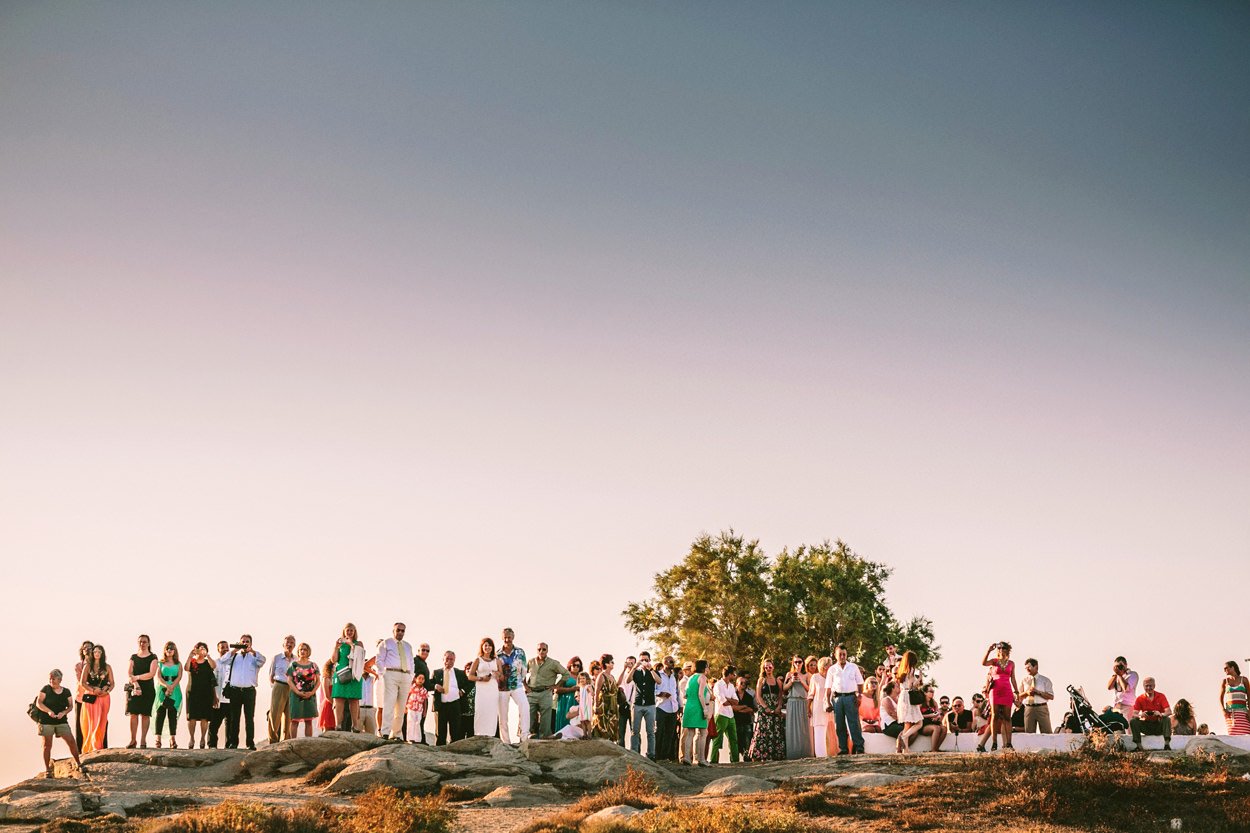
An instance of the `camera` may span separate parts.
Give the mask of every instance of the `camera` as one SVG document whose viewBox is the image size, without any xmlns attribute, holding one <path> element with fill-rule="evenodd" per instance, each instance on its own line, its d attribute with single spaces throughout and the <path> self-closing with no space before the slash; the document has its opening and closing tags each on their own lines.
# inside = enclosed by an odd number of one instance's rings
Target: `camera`
<svg viewBox="0 0 1250 833">
<path fill-rule="evenodd" d="M 245 643 L 232 643 L 228 646 L 234 650 L 247 650 L 249 646 Z"/>
<path fill-rule="evenodd" d="M 123 690 L 127 697 L 135 696 L 140 690 L 139 684 L 128 682 L 123 685 Z"/>
</svg>

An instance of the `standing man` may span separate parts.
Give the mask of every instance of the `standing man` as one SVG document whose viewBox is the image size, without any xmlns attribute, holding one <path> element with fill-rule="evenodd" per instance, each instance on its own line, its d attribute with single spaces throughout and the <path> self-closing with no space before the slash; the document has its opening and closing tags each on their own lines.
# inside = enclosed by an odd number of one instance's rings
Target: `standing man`
<svg viewBox="0 0 1250 833">
<path fill-rule="evenodd" d="M 843 644 L 838 644 L 835 650 L 836 662 L 831 665 L 825 679 L 828 702 L 813 707 L 832 708 L 838 743 L 837 755 L 846 754 L 849 734 L 851 753 L 861 754 L 865 751 L 859 714 L 859 707 L 864 685 L 862 673 L 857 665 L 848 661 L 848 652 Z"/>
<path fill-rule="evenodd" d="M 426 687 L 434 692 L 434 707 L 436 714 L 436 745 L 440 746 L 450 742 L 454 742 L 464 737 L 463 707 L 465 702 L 465 694 L 469 689 L 469 681 L 466 673 L 455 666 L 456 654 L 451 651 L 445 651 L 443 666 L 434 672 Z"/>
<path fill-rule="evenodd" d="M 215 670 L 215 701 L 213 715 L 210 722 L 207 740 L 207 745 L 214 749 L 218 748 L 221 727 L 228 715 L 229 703 L 225 695 L 226 676 L 229 670 L 226 664 L 229 652 L 229 643 L 223 639 L 216 644 L 219 655 Z"/>
<path fill-rule="evenodd" d="M 428 665 L 429 655 L 431 649 L 429 643 L 420 643 L 418 653 L 414 661 L 414 675 L 424 675 L 427 691 L 430 690 L 431 671 Z M 427 745 L 425 725 L 428 709 L 421 712 L 418 723 L 418 731 L 420 736 L 415 742 Z M 408 726 L 405 721 L 405 733 Z"/>
<path fill-rule="evenodd" d="M 676 761 L 677 733 L 679 705 L 675 660 L 672 656 L 666 656 L 657 675 L 657 681 L 654 693 L 657 702 L 655 737 L 656 741 L 655 756 L 657 760 Z"/>
<path fill-rule="evenodd" d="M 726 665 L 723 669 L 721 678 L 714 687 L 716 737 L 712 740 L 708 761 L 714 765 L 719 763 L 720 748 L 724 739 L 728 741 L 731 763 L 739 763 L 738 741 L 734 707 L 738 705 L 736 681 L 736 668 L 732 665 Z"/>
<path fill-rule="evenodd" d="M 379 729 L 383 738 L 396 739 L 402 737 L 406 715 L 406 702 L 414 675 L 414 657 L 411 645 L 403 639 L 407 626 L 400 621 L 393 624 L 393 637 L 379 641 L 375 667 L 381 672 L 380 686 L 381 694 L 375 698 L 380 710 L 380 722 Z"/>
<path fill-rule="evenodd" d="M 269 669 L 269 680 L 271 687 L 271 699 L 268 715 L 268 738 L 270 745 L 291 737 L 290 716 L 289 708 L 290 694 L 287 672 L 291 663 L 296 660 L 294 651 L 296 643 L 294 635 L 287 635 L 284 640 L 282 653 L 274 657 Z"/>
<path fill-rule="evenodd" d="M 633 687 L 631 729 L 631 748 L 633 752 L 641 754 L 641 740 L 640 723 L 645 723 L 647 746 L 647 757 L 653 761 L 657 759 L 656 740 L 656 691 L 659 675 L 652 665 L 649 651 L 641 651 L 638 657 L 638 665 L 632 675 Z"/>
<path fill-rule="evenodd" d="M 227 717 L 226 749 L 238 749 L 241 718 L 246 720 L 245 733 L 246 745 L 249 750 L 255 751 L 254 726 L 256 695 L 260 669 L 266 664 L 266 658 L 252 648 L 252 636 L 244 633 L 237 644 L 230 645 L 230 655 L 224 661 L 227 666 L 225 692 L 229 702 Z"/>
<path fill-rule="evenodd" d="M 622 748 L 627 748 L 626 743 L 627 730 L 630 726 L 635 689 L 633 678 L 634 671 L 637 665 L 637 658 L 631 655 L 626 658 L 624 665 L 617 679 L 618 689 L 618 737 L 617 742 Z"/>
<path fill-rule="evenodd" d="M 884 671 L 883 680 L 893 678 L 895 673 L 896 668 L 901 659 L 897 652 L 897 646 L 894 644 L 885 645 L 886 657 L 882 664 Z"/>
<path fill-rule="evenodd" d="M 500 737 L 506 745 L 511 743 L 508 725 L 510 709 L 508 704 L 515 702 L 518 709 L 519 726 L 518 740 L 528 737 L 530 726 L 529 703 L 522 686 L 526 662 L 525 651 L 514 644 L 514 631 L 510 628 L 505 628 L 502 633 L 502 646 L 497 655 L 502 665 L 502 680 L 498 697 L 499 721 Z"/>
<path fill-rule="evenodd" d="M 1048 704 L 1054 697 L 1053 685 L 1050 679 L 1038 673 L 1039 664 L 1036 658 L 1027 658 L 1025 664 L 1026 674 L 1021 683 L 1021 694 L 1023 701 L 1024 733 L 1033 733 L 1039 730 L 1044 734 L 1052 734 L 1052 727 Z"/>
<path fill-rule="evenodd" d="M 537 647 L 535 658 L 529 660 L 526 667 L 525 689 L 528 700 L 532 735 L 539 738 L 550 737 L 552 730 L 553 698 L 554 687 L 561 681 L 570 676 L 570 672 L 560 663 L 548 657 L 548 644 L 541 641 Z"/>
<path fill-rule="evenodd" d="M 1125 657 L 1120 656 L 1115 659 L 1113 666 L 1113 673 L 1108 683 L 1107 689 L 1114 692 L 1113 708 L 1121 714 L 1127 722 L 1133 719 L 1134 706 L 1137 696 L 1138 674 L 1129 668 Z"/>
<path fill-rule="evenodd" d="M 1134 743 L 1139 751 L 1142 747 L 1142 735 L 1162 735 L 1164 742 L 1164 750 L 1169 750 L 1172 730 L 1171 721 L 1172 710 L 1166 696 L 1156 690 L 1156 680 L 1152 677 L 1147 677 L 1142 681 L 1144 693 L 1136 698 L 1134 705 L 1136 716 L 1129 720 Z"/>
</svg>

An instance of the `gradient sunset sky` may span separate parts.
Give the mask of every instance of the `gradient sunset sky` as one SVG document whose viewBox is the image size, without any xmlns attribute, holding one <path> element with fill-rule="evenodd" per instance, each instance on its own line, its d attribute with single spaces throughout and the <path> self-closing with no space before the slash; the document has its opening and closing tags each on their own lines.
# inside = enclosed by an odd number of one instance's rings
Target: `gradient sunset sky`
<svg viewBox="0 0 1250 833">
<path fill-rule="evenodd" d="M 413 639 L 469 657 L 479 637 L 511 624 L 525 648 L 544 638 L 558 658 L 635 649 L 618 613 L 700 534 L 732 527 L 771 550 L 834 538 L 895 569 L 887 599 L 899 616 L 931 616 L 945 657 L 932 669 L 946 694 L 972 692 L 986 643 L 1007 638 L 1056 682 L 1102 689 L 1116 653 L 1215 726 L 1221 663 L 1250 656 L 1245 630 L 1250 527 L 1250 9 L 1243 3 L 52 3 L 0 2 L 0 623 L 8 635 L 0 684 L 0 783 L 39 771 L 38 743 L 22 711 L 54 665 L 69 670 L 80 639 L 106 643 L 119 676 L 141 630 L 188 647 L 250 631 L 267 655 L 290 630 L 323 658 L 348 619 L 372 642 L 403 618 Z M 119 696 L 111 739 L 124 744 Z"/>
</svg>

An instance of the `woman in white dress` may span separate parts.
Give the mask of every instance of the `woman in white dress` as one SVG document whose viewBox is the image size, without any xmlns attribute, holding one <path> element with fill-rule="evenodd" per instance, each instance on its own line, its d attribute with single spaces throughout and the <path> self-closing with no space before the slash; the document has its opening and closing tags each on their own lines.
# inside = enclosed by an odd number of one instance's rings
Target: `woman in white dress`
<svg viewBox="0 0 1250 833">
<path fill-rule="evenodd" d="M 899 685 L 898 697 L 896 706 L 898 720 L 904 728 L 896 740 L 896 751 L 900 753 L 908 752 L 908 743 L 923 729 L 923 716 L 921 710 L 921 703 L 911 703 L 912 692 L 920 692 L 923 701 L 923 678 L 918 669 L 918 659 L 915 653 L 909 650 L 905 652 L 895 671 L 895 677 Z"/>
<path fill-rule="evenodd" d="M 499 663 L 496 657 L 495 643 L 489 636 L 480 642 L 479 654 L 472 664 L 469 675 L 475 682 L 475 691 L 474 736 L 495 736 L 499 729 L 498 686 Z"/>
<path fill-rule="evenodd" d="M 828 757 L 828 736 L 831 723 L 827 709 L 826 684 L 825 676 L 833 662 L 829 656 L 822 656 L 818 662 L 810 661 L 807 669 L 810 674 L 811 684 L 808 696 L 813 746 L 815 757 Z M 836 735 L 832 745 L 837 746 Z"/>
</svg>

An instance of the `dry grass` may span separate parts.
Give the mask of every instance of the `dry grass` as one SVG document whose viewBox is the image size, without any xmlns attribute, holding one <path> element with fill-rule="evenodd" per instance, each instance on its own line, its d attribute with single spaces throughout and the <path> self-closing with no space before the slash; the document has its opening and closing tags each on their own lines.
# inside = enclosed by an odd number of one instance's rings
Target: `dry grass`
<svg viewBox="0 0 1250 833">
<path fill-rule="evenodd" d="M 737 805 L 705 804 L 668 805 L 654 809 L 631 819 L 628 825 L 616 823 L 598 824 L 589 828 L 596 833 L 614 833 L 628 831 L 632 833 L 799 833 L 810 828 L 801 816 L 791 811 Z"/>
<path fill-rule="evenodd" d="M 519 833 L 576 833 L 580 828 L 581 823 L 587 816 L 611 806 L 626 805 L 646 810 L 656 807 L 667 800 L 667 796 L 661 793 L 654 781 L 641 772 L 629 767 L 624 776 L 595 793 L 586 796 L 567 809 L 532 823 L 523 828 Z"/>
<path fill-rule="evenodd" d="M 138 833 L 448 833 L 455 815 L 441 797 L 422 797 L 405 794 L 388 787 L 377 787 L 355 798 L 351 810 L 341 811 L 315 801 L 293 809 L 276 808 L 260 804 L 226 803 L 217 806 L 197 809 L 148 823 L 138 829 Z M 93 828 L 52 831 L 48 833 L 132 833 L 124 830 L 111 831 Z"/>
<path fill-rule="evenodd" d="M 330 782 L 348 765 L 346 760 L 341 758 L 334 758 L 319 763 L 305 778 L 305 783 L 312 785 L 322 785 Z"/>
<path fill-rule="evenodd" d="M 95 818 L 82 820 L 76 819 L 56 819 L 45 823 L 38 828 L 39 833 L 132 833 L 136 829 L 136 825 L 119 815 L 111 814 Z"/>
<path fill-rule="evenodd" d="M 454 811 L 447 807 L 444 799 L 438 796 L 416 796 L 403 793 L 388 787 L 376 787 L 355 799 L 353 810 L 342 818 L 341 830 L 347 833 L 447 833 L 454 819 Z"/>
</svg>

